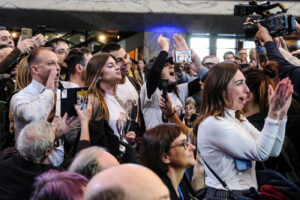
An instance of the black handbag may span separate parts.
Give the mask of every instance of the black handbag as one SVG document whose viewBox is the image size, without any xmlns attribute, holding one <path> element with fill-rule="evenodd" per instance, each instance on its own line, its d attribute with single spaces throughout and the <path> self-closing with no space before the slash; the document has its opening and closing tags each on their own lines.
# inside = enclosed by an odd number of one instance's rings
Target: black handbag
<svg viewBox="0 0 300 200">
<path fill-rule="evenodd" d="M 233 191 L 229 189 L 225 181 L 224 181 L 214 172 L 206 162 L 202 156 L 202 158 L 205 164 L 212 173 L 222 185 L 226 190 L 230 193 L 231 199 L 236 200 L 258 200 L 260 195 L 259 196 L 259 192 L 253 187 L 249 188 L 245 193 L 244 195 L 237 194 Z"/>
</svg>

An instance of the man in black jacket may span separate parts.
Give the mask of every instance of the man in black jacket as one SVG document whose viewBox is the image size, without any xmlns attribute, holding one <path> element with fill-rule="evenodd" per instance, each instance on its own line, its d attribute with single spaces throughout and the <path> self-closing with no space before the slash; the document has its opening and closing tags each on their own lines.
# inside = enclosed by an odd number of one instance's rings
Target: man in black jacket
<svg viewBox="0 0 300 200">
<path fill-rule="evenodd" d="M 54 144 L 55 134 L 51 124 L 45 121 L 38 121 L 27 125 L 21 132 L 20 136 L 17 139 L 16 144 L 17 148 L 9 148 L 3 151 L 0 157 L 0 199 L 5 200 L 12 199 L 16 200 L 21 199 L 29 199 L 30 195 L 30 189 L 35 177 L 50 169 L 61 169 L 50 165 L 44 164 L 45 159 L 46 159 L 53 149 Z"/>
</svg>

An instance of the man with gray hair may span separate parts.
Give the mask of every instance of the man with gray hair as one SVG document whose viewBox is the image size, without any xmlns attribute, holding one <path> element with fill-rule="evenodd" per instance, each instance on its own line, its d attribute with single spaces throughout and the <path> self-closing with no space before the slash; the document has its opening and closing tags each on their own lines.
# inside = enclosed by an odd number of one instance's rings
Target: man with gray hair
<svg viewBox="0 0 300 200">
<path fill-rule="evenodd" d="M 18 138 L 17 136 L 16 147 L 6 148 L 0 155 L 0 199 L 5 200 L 12 199 L 16 200 L 23 199 L 29 199 L 31 186 L 35 177 L 50 169 L 62 170 L 64 167 L 54 167 L 51 165 L 45 164 L 45 161 L 54 148 L 54 142 L 56 137 L 60 137 L 60 131 L 54 130 L 51 124 L 45 120 L 37 120 L 39 121 L 34 121 L 26 125 L 21 131 Z M 85 148 L 84 146 L 88 146 L 90 141 L 88 124 L 91 117 L 92 109 L 91 103 L 89 101 L 87 108 L 84 110 L 79 110 L 75 104 L 75 109 L 78 115 L 78 117 L 81 123 L 81 132 L 80 139 L 76 149 Z M 59 129 L 65 128 L 65 118 L 56 126 Z M 88 143 L 88 145 L 83 144 Z"/>
<path fill-rule="evenodd" d="M 45 159 L 46 159 L 53 149 L 54 142 L 55 138 L 55 134 L 51 124 L 46 121 L 36 121 L 27 125 L 22 129 L 21 133 L 17 139 L 16 144 L 16 148 L 9 148 L 3 151 L 0 157 L 0 200 L 12 199 L 16 200 L 21 199 L 29 199 L 30 195 L 30 189 L 35 177 L 50 169 L 57 169 L 59 170 L 63 168 L 54 167 L 51 165 L 44 164 Z"/>
<path fill-rule="evenodd" d="M 119 163 L 114 156 L 107 152 L 104 148 L 95 146 L 82 150 L 76 156 L 74 160 L 69 168 L 69 171 L 78 173 L 83 175 L 87 178 L 90 179 L 95 175 L 100 172 L 108 168 L 119 165 Z"/>
</svg>

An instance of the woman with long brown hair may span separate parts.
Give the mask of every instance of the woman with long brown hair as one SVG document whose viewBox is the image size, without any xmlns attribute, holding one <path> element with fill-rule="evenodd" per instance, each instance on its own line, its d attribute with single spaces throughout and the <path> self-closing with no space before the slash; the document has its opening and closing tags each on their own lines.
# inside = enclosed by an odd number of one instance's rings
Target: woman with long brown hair
<svg viewBox="0 0 300 200">
<path fill-rule="evenodd" d="M 109 54 L 105 54 L 101 53 L 93 56 L 88 63 L 86 71 L 86 79 L 85 83 L 88 87 L 89 99 L 92 103 L 93 107 L 92 120 L 100 120 L 105 119 L 116 136 L 122 141 L 130 143 L 135 139 L 129 132 L 128 129 L 130 126 L 128 123 L 126 111 L 116 95 L 116 87 L 121 79 L 120 67 L 117 65 L 113 56 Z"/>
<path fill-rule="evenodd" d="M 279 82 L 274 92 L 270 85 L 268 89 L 269 103 L 268 117 L 266 118 L 263 130 L 260 132 L 249 123 L 242 113 L 243 108 L 249 93 L 245 78 L 236 64 L 230 63 L 219 63 L 210 70 L 206 78 L 203 94 L 203 100 L 198 120 L 197 142 L 198 148 L 203 158 L 210 167 L 221 179 L 227 183 L 228 189 L 237 194 L 246 195 L 246 191 L 251 187 L 257 188 L 257 183 L 255 171 L 255 161 L 262 161 L 268 159 L 269 156 L 278 156 L 281 150 L 285 133 L 286 115 L 291 102 L 293 87 L 289 79 L 284 79 Z M 208 187 L 206 198 L 211 199 L 231 199 L 230 193 L 219 181 L 206 165 L 205 170 L 207 174 L 205 182 Z"/>
</svg>

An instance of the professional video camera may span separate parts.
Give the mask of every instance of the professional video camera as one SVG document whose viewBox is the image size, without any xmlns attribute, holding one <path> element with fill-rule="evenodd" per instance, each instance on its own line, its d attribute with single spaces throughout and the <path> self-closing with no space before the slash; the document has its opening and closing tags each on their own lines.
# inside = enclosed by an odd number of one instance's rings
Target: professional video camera
<svg viewBox="0 0 300 200">
<path fill-rule="evenodd" d="M 234 16 L 246 16 L 255 13 L 261 16 L 255 20 L 251 19 L 250 21 L 243 24 L 243 28 L 246 35 L 246 37 L 251 37 L 255 36 L 255 35 L 258 30 L 256 24 L 259 23 L 268 29 L 269 32 L 272 37 L 276 37 L 290 34 L 291 33 L 296 30 L 296 26 L 295 17 L 286 14 L 287 10 L 288 10 L 282 3 L 278 3 L 270 4 L 270 1 L 266 1 L 259 5 L 257 4 L 256 0 L 251 0 L 248 5 L 241 4 L 235 5 L 234 10 Z M 269 11 L 270 10 L 277 7 L 281 8 L 281 12 L 278 12 L 274 14 Z"/>
</svg>

